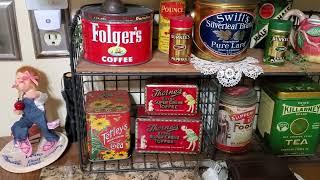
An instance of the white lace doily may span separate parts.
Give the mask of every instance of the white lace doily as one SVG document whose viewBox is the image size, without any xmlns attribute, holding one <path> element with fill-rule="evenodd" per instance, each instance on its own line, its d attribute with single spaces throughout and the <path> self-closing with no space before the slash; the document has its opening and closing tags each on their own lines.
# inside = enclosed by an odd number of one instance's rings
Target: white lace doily
<svg viewBox="0 0 320 180">
<path fill-rule="evenodd" d="M 252 57 L 248 57 L 241 61 L 235 62 L 226 62 L 216 61 L 216 62 L 204 60 L 192 55 L 191 58 L 191 62 L 195 68 L 197 70 L 201 72 L 202 74 L 207 75 L 212 75 L 216 74 L 216 76 L 220 84 L 225 87 L 231 87 L 237 85 L 240 81 L 242 77 L 242 74 L 250 78 L 255 79 L 261 74 L 263 73 L 263 69 L 257 64 L 256 63 L 260 62 L 256 59 Z"/>
</svg>

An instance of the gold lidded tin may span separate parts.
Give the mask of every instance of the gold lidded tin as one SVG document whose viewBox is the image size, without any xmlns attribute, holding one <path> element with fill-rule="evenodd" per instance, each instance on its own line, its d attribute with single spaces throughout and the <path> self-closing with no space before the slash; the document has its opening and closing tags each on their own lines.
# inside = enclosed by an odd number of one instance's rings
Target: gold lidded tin
<svg viewBox="0 0 320 180">
<path fill-rule="evenodd" d="M 213 61 L 213 60 L 236 61 L 243 59 L 246 50 L 249 45 L 251 34 L 253 28 L 255 16 L 255 12 L 257 4 L 256 0 L 196 0 L 195 4 L 194 17 L 195 24 L 194 33 L 194 54 L 200 58 Z"/>
<path fill-rule="evenodd" d="M 189 64 L 190 62 L 191 55 L 192 35 L 193 18 L 186 16 L 177 16 L 179 17 L 174 17 L 170 19 L 170 34 L 169 63 L 171 64 L 180 65 Z"/>
</svg>

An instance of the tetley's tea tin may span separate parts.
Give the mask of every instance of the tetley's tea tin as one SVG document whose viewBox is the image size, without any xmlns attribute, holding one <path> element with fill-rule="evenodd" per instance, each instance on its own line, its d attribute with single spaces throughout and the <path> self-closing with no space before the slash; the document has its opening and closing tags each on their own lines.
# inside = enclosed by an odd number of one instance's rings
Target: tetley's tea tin
<svg viewBox="0 0 320 180">
<path fill-rule="evenodd" d="M 312 82 L 300 81 L 292 83 L 288 82 L 284 83 L 278 83 L 268 84 L 261 92 L 261 99 L 259 108 L 258 125 L 258 130 L 274 154 L 283 155 L 313 155 L 316 151 L 319 140 L 320 112 L 320 85 Z"/>
<path fill-rule="evenodd" d="M 129 96 L 127 91 L 123 90 L 108 90 L 106 91 L 95 91 L 89 92 L 86 96 L 85 110 L 86 110 L 87 138 L 88 145 L 89 159 L 93 161 L 104 160 L 124 159 L 128 158 L 128 153 L 130 146 L 130 101 Z"/>
<path fill-rule="evenodd" d="M 194 13 L 195 11 L 194 46 L 194 54 L 200 58 L 208 60 L 216 60 L 235 61 L 243 59 L 244 53 L 248 47 L 254 23 L 255 11 L 257 4 L 256 0 L 228 0 L 230 1 L 222 0 L 196 0 Z"/>
</svg>

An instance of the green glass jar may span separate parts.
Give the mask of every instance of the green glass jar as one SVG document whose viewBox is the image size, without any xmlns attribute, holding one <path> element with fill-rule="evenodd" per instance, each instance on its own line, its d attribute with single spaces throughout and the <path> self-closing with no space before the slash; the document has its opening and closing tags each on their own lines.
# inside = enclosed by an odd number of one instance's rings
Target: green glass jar
<svg viewBox="0 0 320 180">
<path fill-rule="evenodd" d="M 285 61 L 285 54 L 288 48 L 289 43 L 289 39 L 290 33 L 293 25 L 292 21 L 275 19 L 270 21 L 269 26 L 268 34 L 266 40 L 266 44 L 264 52 L 264 57 L 263 59 L 264 63 L 272 65 L 279 66 L 283 65 Z"/>
</svg>

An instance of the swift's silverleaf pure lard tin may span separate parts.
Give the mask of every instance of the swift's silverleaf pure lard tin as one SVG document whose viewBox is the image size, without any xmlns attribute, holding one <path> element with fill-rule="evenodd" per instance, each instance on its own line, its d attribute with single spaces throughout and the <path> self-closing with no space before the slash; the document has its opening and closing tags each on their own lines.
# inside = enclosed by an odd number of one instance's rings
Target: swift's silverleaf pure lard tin
<svg viewBox="0 0 320 180">
<path fill-rule="evenodd" d="M 216 139 L 216 147 L 220 150 L 227 152 L 233 153 L 237 153 L 246 151 L 251 140 L 253 128 L 253 124 L 256 110 L 257 95 L 254 89 L 243 86 L 238 86 L 230 88 L 225 88 L 221 95 L 219 107 L 218 122 L 218 131 Z"/>
<path fill-rule="evenodd" d="M 224 0 L 197 0 L 195 3 L 195 14 L 194 43 L 194 51 L 195 55 L 203 59 L 210 60 L 216 60 L 235 61 L 243 59 L 244 53 L 248 47 L 254 23 L 256 6 L 257 2 L 254 0 L 232 0 L 228 1 Z"/>
<path fill-rule="evenodd" d="M 98 64 L 114 66 L 124 66 L 141 64 L 149 61 L 152 57 L 152 30 L 153 10 L 141 6 L 131 5 L 123 6 L 121 1 L 109 1 L 107 0 L 103 6 L 87 6 L 82 9 L 83 44 L 84 50 L 83 58 L 89 61 Z"/>
</svg>

